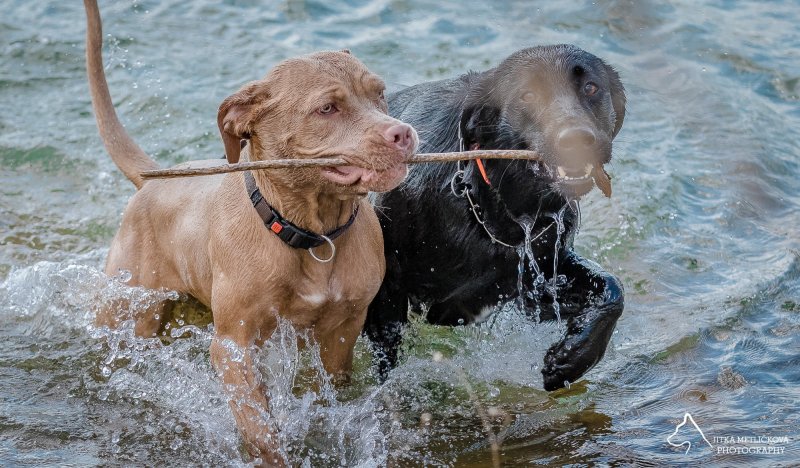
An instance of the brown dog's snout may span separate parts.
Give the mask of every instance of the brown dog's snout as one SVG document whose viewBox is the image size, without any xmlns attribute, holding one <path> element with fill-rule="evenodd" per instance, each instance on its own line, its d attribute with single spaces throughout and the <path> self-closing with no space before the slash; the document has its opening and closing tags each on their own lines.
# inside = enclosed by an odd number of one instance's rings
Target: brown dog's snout
<svg viewBox="0 0 800 468">
<path fill-rule="evenodd" d="M 384 139 L 390 144 L 395 146 L 398 149 L 402 151 L 407 151 L 413 144 L 413 131 L 412 127 L 406 124 L 395 124 L 386 129 L 383 134 Z"/>
<path fill-rule="evenodd" d="M 559 132 L 556 142 L 556 147 L 558 151 L 583 151 L 592 149 L 596 142 L 596 137 L 594 132 L 590 129 L 583 127 L 577 127 L 575 128 L 568 128 Z"/>
</svg>

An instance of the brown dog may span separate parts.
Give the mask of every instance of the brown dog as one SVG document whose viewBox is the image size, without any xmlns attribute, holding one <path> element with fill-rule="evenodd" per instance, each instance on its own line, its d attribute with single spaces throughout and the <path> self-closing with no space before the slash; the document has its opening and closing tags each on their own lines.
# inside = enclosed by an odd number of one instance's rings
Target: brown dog
<svg viewBox="0 0 800 468">
<path fill-rule="evenodd" d="M 388 116 L 382 81 L 348 52 L 324 52 L 281 62 L 261 80 L 249 83 L 221 104 L 218 120 L 229 162 L 239 161 L 241 139 L 247 139 L 249 159 L 344 157 L 351 167 L 254 171 L 248 188 L 243 173 L 181 179 L 144 181 L 138 173 L 157 166 L 130 138 L 116 117 L 103 71 L 100 15 L 95 0 L 84 0 L 87 13 L 87 66 L 94 110 L 102 140 L 115 163 L 139 189 L 128 204 L 107 258 L 106 273 L 113 276 L 123 269 L 131 272 L 131 285 L 174 290 L 191 295 L 212 309 L 215 329 L 210 358 L 231 393 L 231 408 L 250 451 L 268 464 L 281 464 L 276 440 L 261 415 L 269 409 L 263 383 L 256 380 L 252 365 L 251 347 L 260 345 L 273 334 L 279 315 L 299 329 L 310 329 L 319 346 L 325 369 L 334 376 L 345 376 L 351 371 L 353 346 L 361 331 L 368 305 L 380 287 L 385 268 L 381 230 L 374 212 L 364 197 L 368 191 L 387 191 L 397 186 L 407 174 L 406 160 L 416 150 L 417 138 L 413 128 Z M 256 187 L 268 205 L 296 227 L 314 233 L 330 233 L 340 226 L 340 236 L 311 251 L 292 247 L 276 233 L 287 225 L 273 222 L 266 226 L 262 216 L 265 205 L 255 209 Z M 140 336 L 154 337 L 162 323 L 166 302 L 135 313 L 135 331 Z M 98 312 L 97 324 L 114 327 L 123 319 L 115 309 Z M 192 162 L 192 166 L 213 165 L 220 161 Z"/>
</svg>

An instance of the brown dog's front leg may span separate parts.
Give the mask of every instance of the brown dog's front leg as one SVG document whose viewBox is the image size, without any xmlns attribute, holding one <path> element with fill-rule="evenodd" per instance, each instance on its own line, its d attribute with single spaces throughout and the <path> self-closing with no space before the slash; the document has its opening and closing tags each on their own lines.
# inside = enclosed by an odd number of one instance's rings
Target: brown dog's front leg
<svg viewBox="0 0 800 468">
<path fill-rule="evenodd" d="M 171 306 L 170 301 L 162 301 L 142 309 L 137 309 L 131 305 L 130 301 L 126 299 L 117 299 L 98 305 L 95 314 L 95 326 L 100 327 L 108 327 L 114 329 L 119 328 L 122 322 L 128 320 L 133 320 L 135 324 L 134 332 L 137 337 L 150 338 L 156 337 L 159 330 L 165 319 L 165 313 Z"/>
<path fill-rule="evenodd" d="M 261 459 L 261 466 L 284 467 L 286 462 L 280 452 L 280 445 L 275 428 L 271 427 L 268 416 L 269 404 L 265 386 L 254 368 L 250 346 L 217 334 L 213 340 L 210 348 L 211 362 L 220 376 L 229 399 L 229 404 L 248 449 L 252 456 Z"/>
<path fill-rule="evenodd" d="M 356 341 L 363 327 L 366 311 L 348 319 L 335 328 L 330 330 L 323 334 L 315 330 L 315 337 L 319 344 L 322 363 L 325 369 L 337 384 L 343 384 L 349 382 L 353 364 L 353 354 Z"/>
</svg>

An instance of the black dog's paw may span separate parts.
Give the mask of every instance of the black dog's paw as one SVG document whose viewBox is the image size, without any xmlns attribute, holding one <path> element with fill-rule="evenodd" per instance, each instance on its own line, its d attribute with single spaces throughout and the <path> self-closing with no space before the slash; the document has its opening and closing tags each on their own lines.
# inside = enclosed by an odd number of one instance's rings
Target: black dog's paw
<svg viewBox="0 0 800 468">
<path fill-rule="evenodd" d="M 568 336 L 560 342 L 549 349 L 544 358 L 544 365 L 542 370 L 544 389 L 548 391 L 556 390 L 564 387 L 580 378 L 594 366 L 601 359 L 602 354 L 598 355 L 588 348 L 585 343 L 581 343 L 573 337 Z"/>
<path fill-rule="evenodd" d="M 574 375 L 567 357 L 565 350 L 557 351 L 553 348 L 550 348 L 544 358 L 544 366 L 542 370 L 544 389 L 548 391 L 553 391 L 565 387 L 567 383 L 571 383 L 572 381 L 569 376 Z"/>
<path fill-rule="evenodd" d="M 623 310 L 623 298 L 620 287 L 612 288 L 616 283 L 607 280 L 606 292 L 601 303 L 590 306 L 570 318 L 567 323 L 567 331 L 565 337 L 549 349 L 544 358 L 544 366 L 542 370 L 545 389 L 549 391 L 564 387 L 566 382 L 570 383 L 579 379 L 602 359 L 605 353 L 616 323 Z"/>
</svg>

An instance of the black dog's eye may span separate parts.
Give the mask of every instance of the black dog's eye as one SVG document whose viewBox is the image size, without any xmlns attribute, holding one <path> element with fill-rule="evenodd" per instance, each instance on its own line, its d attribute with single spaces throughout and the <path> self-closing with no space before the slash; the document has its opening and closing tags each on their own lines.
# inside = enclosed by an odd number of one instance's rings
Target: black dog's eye
<svg viewBox="0 0 800 468">
<path fill-rule="evenodd" d="M 591 82 L 587 82 L 584 86 L 584 93 L 588 96 L 593 96 L 597 92 L 599 88 L 598 87 L 595 83 Z"/>
<path fill-rule="evenodd" d="M 328 103 L 317 110 L 318 113 L 322 115 L 329 115 L 334 113 L 338 111 L 338 110 L 334 104 L 330 103 Z"/>
</svg>

